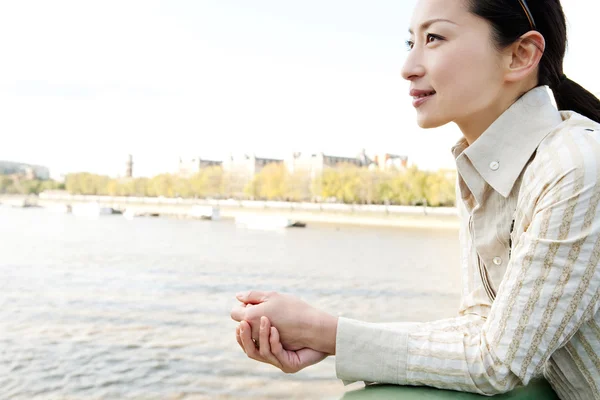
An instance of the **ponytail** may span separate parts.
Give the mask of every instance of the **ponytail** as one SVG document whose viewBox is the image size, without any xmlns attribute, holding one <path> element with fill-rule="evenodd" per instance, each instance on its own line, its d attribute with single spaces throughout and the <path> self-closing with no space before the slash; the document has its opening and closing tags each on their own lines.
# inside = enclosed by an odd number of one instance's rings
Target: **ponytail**
<svg viewBox="0 0 600 400">
<path fill-rule="evenodd" d="M 575 82 L 563 75 L 562 77 L 556 85 L 551 86 L 557 106 L 558 110 L 567 110 L 574 111 L 596 122 L 600 123 L 600 101 L 597 97 Z"/>
</svg>

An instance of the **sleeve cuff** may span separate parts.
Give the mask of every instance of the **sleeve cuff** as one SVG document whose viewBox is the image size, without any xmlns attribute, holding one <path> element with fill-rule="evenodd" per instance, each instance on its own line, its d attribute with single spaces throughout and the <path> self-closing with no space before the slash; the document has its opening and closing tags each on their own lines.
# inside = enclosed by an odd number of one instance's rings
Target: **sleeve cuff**
<svg viewBox="0 0 600 400">
<path fill-rule="evenodd" d="M 401 385 L 406 383 L 406 375 L 408 335 L 419 323 L 398 323 L 390 324 L 368 323 L 339 317 L 336 338 L 336 375 L 346 385 L 359 381 L 395 384 Z"/>
</svg>

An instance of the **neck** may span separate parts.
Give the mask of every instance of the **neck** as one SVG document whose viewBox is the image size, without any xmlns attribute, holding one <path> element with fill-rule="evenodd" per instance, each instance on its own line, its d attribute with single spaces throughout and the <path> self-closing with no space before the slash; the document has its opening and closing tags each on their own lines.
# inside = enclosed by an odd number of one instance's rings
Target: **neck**
<svg viewBox="0 0 600 400">
<path fill-rule="evenodd" d="M 467 142 L 470 145 L 476 141 L 504 112 L 510 108 L 519 97 L 528 91 L 528 90 L 516 92 L 509 91 L 490 102 L 488 106 L 483 108 L 463 119 L 455 121 Z"/>
</svg>

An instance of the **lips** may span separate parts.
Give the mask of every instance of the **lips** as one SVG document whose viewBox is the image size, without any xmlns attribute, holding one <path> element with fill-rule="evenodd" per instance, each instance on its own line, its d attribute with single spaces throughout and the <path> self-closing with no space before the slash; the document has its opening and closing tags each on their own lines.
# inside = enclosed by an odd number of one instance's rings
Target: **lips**
<svg viewBox="0 0 600 400">
<path fill-rule="evenodd" d="M 433 91 L 431 92 L 425 93 L 418 96 L 413 96 L 416 98 L 421 98 L 425 97 L 430 96 L 436 93 L 437 92 Z"/>
<path fill-rule="evenodd" d="M 413 98 L 413 106 L 417 108 L 418 107 L 420 106 L 429 99 L 436 94 L 436 91 L 432 89 L 428 90 L 423 90 L 411 89 L 410 94 Z"/>
<path fill-rule="evenodd" d="M 436 91 L 432 89 L 430 90 L 420 90 L 414 89 L 410 91 L 410 96 L 411 96 L 415 99 L 423 98 L 429 96 L 436 94 Z"/>
</svg>

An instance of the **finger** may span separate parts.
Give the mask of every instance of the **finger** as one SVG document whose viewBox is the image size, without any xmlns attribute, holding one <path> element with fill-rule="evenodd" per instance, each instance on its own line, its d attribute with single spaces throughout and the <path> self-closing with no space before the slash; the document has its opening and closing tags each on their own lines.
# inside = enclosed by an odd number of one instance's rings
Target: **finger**
<svg viewBox="0 0 600 400">
<path fill-rule="evenodd" d="M 252 329 L 251 334 L 251 336 L 253 340 L 256 344 L 260 346 L 260 338 L 261 340 L 260 333 L 260 319 L 252 326 L 259 327 L 257 328 Z"/>
<path fill-rule="evenodd" d="M 280 369 L 287 373 L 292 372 L 290 364 L 288 361 L 287 353 L 280 341 L 280 336 L 278 330 L 274 327 L 270 327 L 270 345 L 271 353 L 277 360 L 282 367 Z"/>
<path fill-rule="evenodd" d="M 236 328 L 236 339 L 238 343 L 244 352 L 244 353 L 246 352 L 241 340 L 240 333 L 240 328 L 239 324 Z"/>
<path fill-rule="evenodd" d="M 241 348 L 244 352 L 244 353 L 246 352 L 242 342 L 241 340 L 240 333 L 240 328 L 239 325 L 236 329 L 236 340 Z"/>
<path fill-rule="evenodd" d="M 248 357 L 255 360 L 264 362 L 259 353 L 251 337 L 251 327 L 246 321 L 242 321 L 240 325 L 241 327 L 241 339 L 246 353 Z"/>
<path fill-rule="evenodd" d="M 271 352 L 269 340 L 270 340 L 271 324 L 267 317 L 261 317 L 260 326 L 259 352 L 263 358 L 276 367 L 281 369 L 282 367 L 281 363 L 277 359 Z"/>
<path fill-rule="evenodd" d="M 246 316 L 246 309 L 245 305 L 238 304 L 232 308 L 231 314 L 231 318 L 236 321 L 240 322 L 244 320 Z"/>
<path fill-rule="evenodd" d="M 240 301 L 244 303 L 257 304 L 264 302 L 267 298 L 268 295 L 267 292 L 259 291 L 250 291 L 246 292 L 241 292 L 236 294 L 236 298 Z"/>
<path fill-rule="evenodd" d="M 235 321 L 240 322 L 245 321 L 247 322 L 251 332 L 250 333 L 251 338 L 252 338 L 258 342 L 259 338 L 259 332 L 258 328 L 253 330 L 252 329 L 249 321 L 253 319 L 246 311 L 245 312 L 246 308 L 244 304 L 239 306 L 233 308 L 235 309 L 231 313 L 231 318 Z M 254 313 L 255 317 L 253 318 L 258 318 L 258 314 Z M 257 321 L 255 326 L 259 327 L 259 322 Z"/>
<path fill-rule="evenodd" d="M 283 346 L 281 342 L 279 332 L 275 327 L 271 327 L 271 339 L 270 337 L 271 352 L 278 361 L 282 366 L 280 369 L 285 373 L 294 373 L 298 371 L 294 364 L 292 356 L 296 356 L 295 352 L 286 351 Z"/>
<path fill-rule="evenodd" d="M 269 342 L 270 330 L 270 324 L 267 318 L 263 316 L 260 320 L 259 341 L 259 346 L 260 352 L 263 357 L 270 354 L 270 346 Z"/>
</svg>

